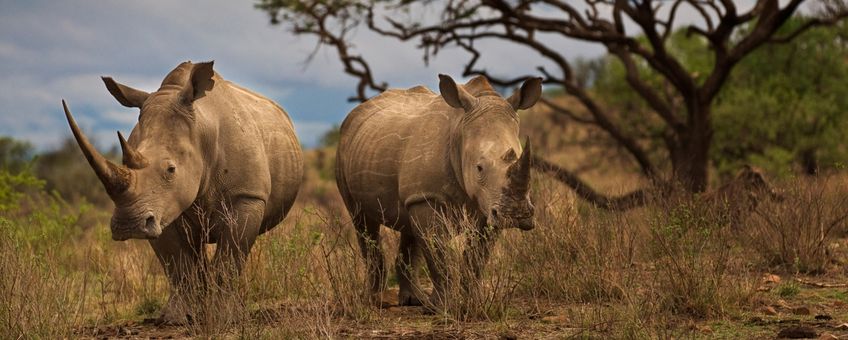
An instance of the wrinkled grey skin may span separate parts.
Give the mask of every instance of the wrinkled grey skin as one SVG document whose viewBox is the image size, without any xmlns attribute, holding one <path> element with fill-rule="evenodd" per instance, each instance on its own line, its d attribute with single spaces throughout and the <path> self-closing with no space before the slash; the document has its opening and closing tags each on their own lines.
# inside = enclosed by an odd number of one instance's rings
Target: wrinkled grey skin
<svg viewBox="0 0 848 340">
<path fill-rule="evenodd" d="M 369 270 L 369 285 L 374 298 L 383 287 L 385 276 L 379 229 L 382 224 L 401 233 L 397 270 L 400 288 L 399 303 L 403 305 L 416 305 L 422 302 L 420 290 L 413 278 L 419 263 L 417 254 L 423 252 L 435 287 L 429 301 L 438 306 L 445 290 L 445 276 L 439 265 L 443 255 L 431 247 L 423 247 L 423 232 L 439 230 L 440 213 L 465 209 L 477 222 L 477 230 L 470 231 L 465 255 L 470 271 L 479 276 L 481 266 L 485 263 L 499 228 L 516 227 L 526 230 L 532 229 L 534 208 L 529 199 L 530 148 L 522 149 L 519 137 L 519 123 L 516 110 L 530 108 L 541 95 L 541 78 L 530 79 L 508 100 L 496 93 L 484 77 L 476 77 L 464 85 L 458 85 L 448 76 L 440 75 L 440 96 L 421 86 L 403 90 L 395 89 L 389 90 L 356 107 L 342 123 L 336 170 L 337 183 L 346 206 L 352 217 Z"/>
<path fill-rule="evenodd" d="M 213 69 L 213 64 L 184 62 L 168 74 L 157 91 L 149 94 L 117 83 L 108 77 L 102 78 L 109 92 L 124 106 L 140 108 L 140 119 L 127 140 L 118 132 L 123 154 L 123 166 L 107 160 L 94 149 L 77 126 L 66 105 L 65 112 L 75 138 L 115 204 L 111 225 L 113 240 L 147 239 L 162 264 L 169 279 L 171 291 L 168 304 L 163 311 L 162 322 L 181 323 L 186 320 L 185 296 L 189 279 L 195 278 L 206 263 L 204 244 L 218 243 L 214 262 L 238 275 L 257 236 L 277 225 L 291 208 L 302 179 L 303 165 L 300 147 L 287 113 L 271 100 L 223 79 Z"/>
</svg>

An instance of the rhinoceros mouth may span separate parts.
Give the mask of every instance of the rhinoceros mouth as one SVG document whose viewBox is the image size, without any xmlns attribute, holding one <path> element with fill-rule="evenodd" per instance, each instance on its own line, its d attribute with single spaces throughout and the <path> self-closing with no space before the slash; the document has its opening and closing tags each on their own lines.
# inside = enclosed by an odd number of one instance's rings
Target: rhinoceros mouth
<svg viewBox="0 0 848 340">
<path fill-rule="evenodd" d="M 521 230 L 526 231 L 533 230 L 535 227 L 535 220 L 532 216 L 528 218 L 520 219 L 515 222 L 515 225 Z"/>
<path fill-rule="evenodd" d="M 130 239 L 156 239 L 162 232 L 162 228 L 157 218 L 150 212 L 144 214 L 141 218 L 132 219 L 128 221 L 119 220 L 113 217 L 111 228 L 113 241 L 122 241 Z"/>
<path fill-rule="evenodd" d="M 535 220 L 532 213 L 514 211 L 503 205 L 497 205 L 491 208 L 487 217 L 487 225 L 496 226 L 503 229 L 508 228 L 517 228 L 524 231 L 535 229 Z"/>
<path fill-rule="evenodd" d="M 525 231 L 533 230 L 535 227 L 535 223 L 534 218 L 530 217 L 528 218 L 507 218 L 499 219 L 493 223 L 489 223 L 498 226 L 503 229 L 510 228 L 516 228 L 520 230 Z"/>
</svg>

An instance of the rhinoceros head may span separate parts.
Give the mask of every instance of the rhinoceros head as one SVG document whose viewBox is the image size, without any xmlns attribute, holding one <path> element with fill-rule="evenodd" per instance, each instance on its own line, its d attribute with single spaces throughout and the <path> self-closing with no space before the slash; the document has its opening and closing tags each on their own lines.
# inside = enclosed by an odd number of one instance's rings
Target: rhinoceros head
<svg viewBox="0 0 848 340">
<path fill-rule="evenodd" d="M 784 196 L 768 183 L 765 178 L 761 169 L 745 164 L 736 176 L 736 181 L 741 184 L 742 188 L 746 191 L 748 195 L 756 200 L 760 199 L 762 196 L 767 197 L 776 202 L 780 202 L 784 200 Z"/>
<path fill-rule="evenodd" d="M 523 149 L 519 137 L 519 128 L 517 110 L 526 109 L 534 105 L 541 95 L 541 78 L 532 78 L 526 81 L 519 90 L 507 99 L 503 98 L 493 90 L 484 77 L 478 77 L 463 86 L 458 86 L 449 76 L 440 75 L 440 91 L 443 98 L 451 107 L 464 109 L 465 113 L 453 132 L 452 152 L 457 155 L 454 167 L 465 191 L 476 202 L 480 210 L 486 217 L 489 225 L 501 227 L 517 227 L 526 231 L 534 228 L 534 208 L 529 198 L 531 149 L 528 138 Z"/>
<path fill-rule="evenodd" d="M 139 121 L 127 141 L 118 131 L 118 135 L 123 155 L 122 165 L 115 164 L 98 153 L 78 127 L 67 105 L 63 102 L 65 113 L 73 134 L 89 163 L 103 184 L 108 194 L 115 204 L 115 210 L 111 220 L 112 237 L 116 240 L 124 240 L 132 238 L 150 239 L 158 237 L 166 226 L 178 218 L 183 211 L 189 208 L 197 196 L 204 167 L 199 148 L 200 142 L 198 129 L 202 129 L 196 118 L 193 105 L 194 101 L 211 89 L 213 84 L 212 62 L 195 64 L 187 62 L 180 65 L 166 77 L 159 90 L 153 93 L 148 93 L 122 85 L 107 77 L 102 78 L 108 90 L 123 106 L 140 108 Z"/>
</svg>

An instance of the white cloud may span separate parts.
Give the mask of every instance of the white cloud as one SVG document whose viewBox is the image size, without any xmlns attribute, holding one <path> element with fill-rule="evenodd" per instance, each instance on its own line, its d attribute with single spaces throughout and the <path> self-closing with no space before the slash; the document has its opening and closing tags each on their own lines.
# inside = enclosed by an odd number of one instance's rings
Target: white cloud
<svg viewBox="0 0 848 340">
<path fill-rule="evenodd" d="M 309 146 L 334 123 L 338 123 L 351 106 L 346 97 L 354 92 L 355 80 L 343 72 L 334 49 L 323 47 L 309 66 L 303 64 L 317 42 L 313 36 L 295 37 L 284 26 L 271 26 L 266 13 L 253 9 L 253 1 L 178 1 L 156 0 L 137 2 L 114 0 L 81 0 L 76 1 L 44 1 L 4 2 L 0 17 L 0 133 L 28 139 L 40 147 L 50 147 L 69 134 L 59 104 L 61 97 L 68 100 L 82 124 L 95 135 L 113 134 L 116 129 L 128 131 L 134 122 L 134 110 L 123 108 L 108 94 L 99 78 L 102 74 L 112 76 L 119 82 L 147 91 L 155 90 L 164 76 L 181 61 L 214 59 L 216 70 L 226 78 L 278 101 L 298 124 L 298 133 Z M 457 48 L 444 50 L 425 68 L 415 41 L 401 43 L 361 28 L 354 37 L 354 53 L 363 54 L 370 62 L 379 81 L 387 81 L 394 87 L 407 87 L 420 84 L 436 87 L 438 73 L 447 73 L 459 78 L 468 56 Z M 535 67 L 546 62 L 534 52 L 497 41 L 484 41 L 478 46 L 486 53 L 479 63 L 495 74 L 536 73 Z M 598 45 L 551 38 L 552 45 L 569 57 L 593 57 L 605 52 Z M 410 14 L 426 20 L 439 19 L 431 8 Z M 680 14 L 680 23 L 696 20 L 690 8 Z M 740 10 L 749 9 L 752 0 L 739 1 Z"/>
</svg>

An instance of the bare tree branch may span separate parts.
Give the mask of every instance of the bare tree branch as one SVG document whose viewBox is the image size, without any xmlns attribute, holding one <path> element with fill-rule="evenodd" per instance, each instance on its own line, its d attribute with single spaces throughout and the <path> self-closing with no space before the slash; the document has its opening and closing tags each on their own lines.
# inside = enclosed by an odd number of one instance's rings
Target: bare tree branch
<svg viewBox="0 0 848 340">
<path fill-rule="evenodd" d="M 598 207 L 610 210 L 625 210 L 644 205 L 646 196 L 644 190 L 637 190 L 621 196 L 611 197 L 599 194 L 586 183 L 574 174 L 556 165 L 538 157 L 534 157 L 532 161 L 532 165 L 536 170 L 550 175 L 572 188 L 577 196 L 586 201 Z"/>
<path fill-rule="evenodd" d="M 774 36 L 769 39 L 769 42 L 774 43 L 788 43 L 797 37 L 810 29 L 820 26 L 825 26 L 832 25 L 848 16 L 848 9 L 834 13 L 832 16 L 824 18 L 813 18 L 809 19 L 799 27 L 790 33 L 779 36 Z"/>
<path fill-rule="evenodd" d="M 541 102 L 550 108 L 555 112 L 566 116 L 570 119 L 576 122 L 589 125 L 597 125 L 597 122 L 590 118 L 580 116 L 571 110 L 559 105 L 544 97 L 540 98 Z"/>
<path fill-rule="evenodd" d="M 370 66 L 362 56 L 350 54 L 350 46 L 346 39 L 346 34 L 359 23 L 357 21 L 352 22 L 349 15 L 342 16 L 340 33 L 335 33 L 329 28 L 328 21 L 339 17 L 338 9 L 333 8 L 318 2 L 312 2 L 300 9 L 302 15 L 307 16 L 310 20 L 304 24 L 295 23 L 291 30 L 296 34 L 310 34 L 318 37 L 318 45 L 323 44 L 335 47 L 346 73 L 359 79 L 356 95 L 347 100 L 355 102 L 363 102 L 368 99 L 367 90 L 381 92 L 389 88 L 387 83 L 377 83 L 374 79 Z M 272 18 L 272 23 L 279 23 L 276 12 L 271 12 Z"/>
</svg>

